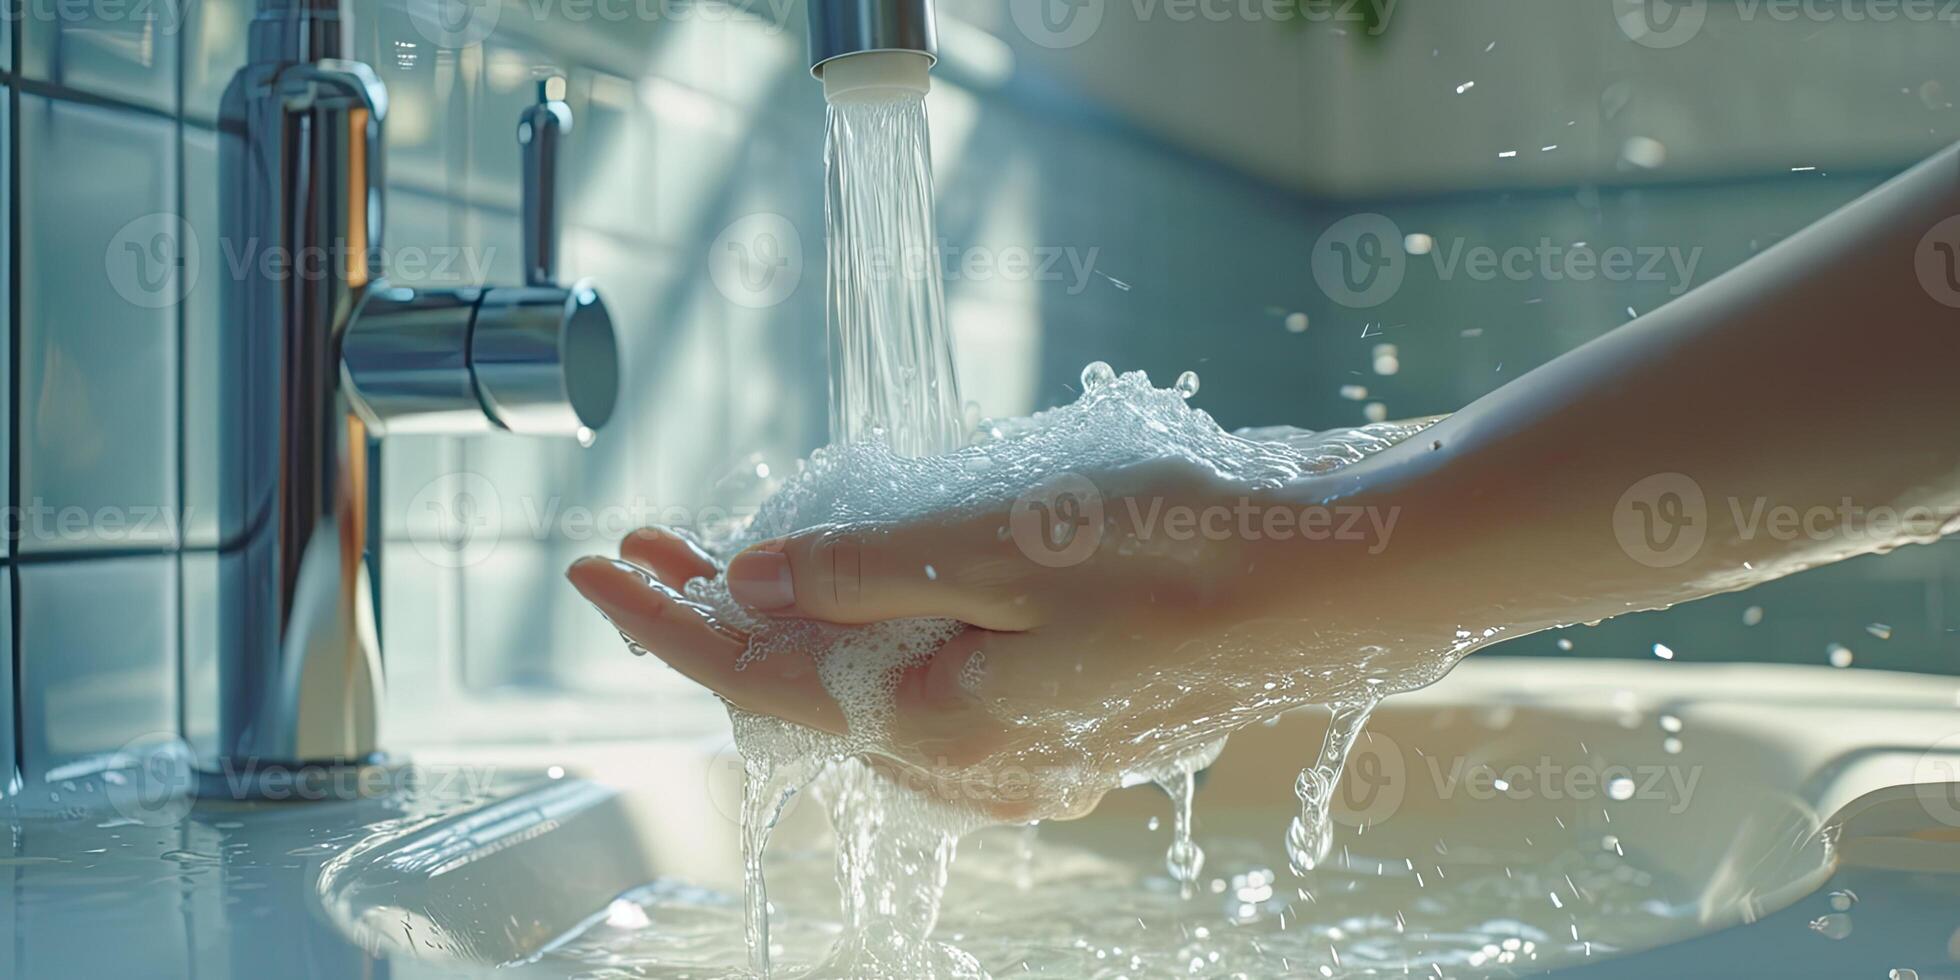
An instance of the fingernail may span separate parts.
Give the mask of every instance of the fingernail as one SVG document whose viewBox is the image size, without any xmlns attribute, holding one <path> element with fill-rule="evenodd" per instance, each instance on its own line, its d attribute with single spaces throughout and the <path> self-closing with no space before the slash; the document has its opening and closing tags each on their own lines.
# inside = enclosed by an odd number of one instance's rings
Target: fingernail
<svg viewBox="0 0 1960 980">
<path fill-rule="evenodd" d="M 795 595 L 790 565 L 786 555 L 777 550 L 753 549 L 737 556 L 728 566 L 728 582 L 731 594 L 736 601 L 755 609 L 765 611 L 784 609 L 795 604 Z"/>
</svg>

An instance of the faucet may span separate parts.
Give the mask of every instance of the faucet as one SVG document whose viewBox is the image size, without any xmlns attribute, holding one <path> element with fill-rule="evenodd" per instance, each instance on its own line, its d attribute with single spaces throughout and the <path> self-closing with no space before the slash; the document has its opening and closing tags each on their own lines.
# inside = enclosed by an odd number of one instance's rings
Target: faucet
<svg viewBox="0 0 1960 980">
<path fill-rule="evenodd" d="M 927 72 L 937 59 L 937 32 L 932 0 L 809 0 L 807 11 L 811 73 L 825 85 L 826 97 L 831 100 L 876 89 L 905 88 L 924 94 L 929 84 Z"/>
<path fill-rule="evenodd" d="M 219 597 L 217 745 L 198 759 L 207 786 L 220 774 L 233 795 L 289 794 L 295 780 L 383 762 L 377 726 L 384 661 L 379 640 L 380 439 L 394 433 L 508 433 L 589 437 L 611 416 L 619 387 L 612 319 L 591 283 L 556 284 L 558 148 L 573 122 L 560 79 L 547 79 L 517 125 L 524 166 L 524 283 L 434 290 L 390 285 L 382 270 L 385 89 L 368 65 L 348 59 L 350 25 L 341 0 L 259 0 L 248 41 L 248 58 L 224 92 L 220 115 L 221 230 L 227 248 L 246 255 L 275 250 L 280 262 L 252 262 L 224 283 L 219 316 L 228 341 L 220 391 L 220 508 L 238 527 L 224 542 Z"/>
</svg>

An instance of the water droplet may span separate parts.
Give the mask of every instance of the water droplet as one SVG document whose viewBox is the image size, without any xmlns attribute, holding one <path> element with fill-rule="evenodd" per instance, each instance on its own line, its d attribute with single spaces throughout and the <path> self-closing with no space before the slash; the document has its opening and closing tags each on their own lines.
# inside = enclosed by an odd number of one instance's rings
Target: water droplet
<svg viewBox="0 0 1960 980">
<path fill-rule="evenodd" d="M 1809 925 L 1812 930 L 1829 939 L 1841 940 L 1849 936 L 1852 930 L 1852 921 L 1848 915 L 1841 913 L 1833 913 L 1813 920 Z"/>
<path fill-rule="evenodd" d="M 1574 644 L 1572 640 L 1568 638 L 1562 637 L 1556 641 L 1557 648 L 1562 651 L 1570 651 L 1574 649 Z"/>
<path fill-rule="evenodd" d="M 1888 980 L 1919 980 L 1919 976 L 1915 970 L 1908 968 L 1897 968 L 1889 971 L 1888 976 Z"/>
<path fill-rule="evenodd" d="M 1082 371 L 1080 377 L 1081 385 L 1085 391 L 1091 390 L 1109 382 L 1115 378 L 1115 373 L 1112 367 L 1106 362 L 1098 360 L 1090 363 Z"/>
<path fill-rule="evenodd" d="M 936 581 L 938 576 L 936 569 L 931 563 L 924 566 L 924 572 L 928 581 Z"/>
<path fill-rule="evenodd" d="M 1199 392 L 1200 384 L 1199 376 L 1193 371 L 1187 370 L 1180 374 L 1174 383 L 1174 389 L 1182 398 L 1189 399 Z"/>
<path fill-rule="evenodd" d="M 1632 798 L 1636 790 L 1636 785 L 1631 778 L 1622 776 L 1611 779 L 1607 785 L 1607 793 L 1610 798 L 1617 801 L 1625 801 Z"/>
<path fill-rule="evenodd" d="M 1678 738 L 1670 736 L 1663 741 L 1663 751 L 1671 755 L 1678 754 L 1682 751 L 1683 745 L 1682 741 Z"/>
<path fill-rule="evenodd" d="M 1339 393 L 1342 398 L 1352 401 L 1362 401 L 1368 397 L 1368 390 L 1365 386 L 1356 384 L 1347 384 L 1340 388 Z"/>
<path fill-rule="evenodd" d="M 1745 626 L 1753 627 L 1763 622 L 1764 618 L 1764 611 L 1761 606 L 1753 605 L 1743 611 L 1742 621 Z"/>
<path fill-rule="evenodd" d="M 1308 315 L 1303 312 L 1293 312 L 1286 316 L 1284 323 L 1287 330 L 1292 333 L 1304 333 L 1309 327 L 1310 323 Z"/>
<path fill-rule="evenodd" d="M 1670 660 L 1674 659 L 1675 653 L 1671 648 L 1664 644 L 1660 643 L 1654 643 L 1652 649 L 1653 655 L 1664 660 Z"/>
<path fill-rule="evenodd" d="M 1147 829 L 1154 832 L 1160 829 L 1161 823 L 1160 818 L 1153 816 L 1147 820 Z"/>
<path fill-rule="evenodd" d="M 1380 402 L 1370 402 L 1364 408 L 1364 416 L 1370 423 L 1377 423 L 1386 421 L 1388 416 L 1387 406 Z"/>
<path fill-rule="evenodd" d="M 1670 714 L 1659 715 L 1658 722 L 1661 729 L 1665 732 L 1679 734 L 1683 729 L 1683 723 L 1678 717 Z"/>
<path fill-rule="evenodd" d="M 1855 657 L 1854 652 L 1840 643 L 1832 643 L 1827 648 L 1828 661 L 1832 666 L 1840 668 L 1848 668 L 1853 664 Z"/>
<path fill-rule="evenodd" d="M 1849 889 L 1832 891 L 1827 898 L 1832 909 L 1840 912 L 1849 911 L 1858 901 L 1857 894 Z"/>
<path fill-rule="evenodd" d="M 577 430 L 575 436 L 578 443 L 582 448 L 589 448 L 593 446 L 596 441 L 596 432 L 592 429 L 581 425 Z"/>
<path fill-rule="evenodd" d="M 1888 640 L 1892 638 L 1893 632 L 1893 628 L 1887 624 L 1874 622 L 1866 627 L 1866 632 L 1875 637 L 1882 640 Z"/>
</svg>

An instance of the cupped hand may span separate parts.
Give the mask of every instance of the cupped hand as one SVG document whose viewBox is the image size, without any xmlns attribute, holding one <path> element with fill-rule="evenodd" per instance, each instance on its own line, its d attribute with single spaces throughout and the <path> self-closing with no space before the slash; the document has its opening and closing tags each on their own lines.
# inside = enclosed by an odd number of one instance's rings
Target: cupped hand
<svg viewBox="0 0 1960 980">
<path fill-rule="evenodd" d="M 1287 543 L 1261 536 L 1245 516 L 1279 503 L 1253 499 L 1195 463 L 1169 459 L 1107 473 L 1052 481 L 1003 506 L 884 525 L 815 528 L 753 546 L 734 557 L 725 571 L 733 598 L 763 616 L 855 624 L 914 618 L 954 619 L 966 625 L 958 634 L 901 674 L 883 750 L 899 763 L 930 773 L 1045 764 L 1121 775 L 1284 704 L 1284 670 L 1259 653 L 1259 642 L 1227 639 L 1278 614 Z M 846 717 L 822 686 L 812 658 L 778 653 L 739 664 L 750 637 L 683 593 L 686 581 L 721 571 L 714 559 L 676 533 L 653 527 L 628 536 L 617 561 L 589 557 L 573 565 L 568 577 L 627 637 L 736 706 L 841 735 Z M 1017 808 L 1003 793 L 986 803 L 999 813 Z M 1093 805 L 1092 795 L 1068 802 L 1070 808 Z M 1028 812 L 1044 812 L 1044 801 L 1028 800 Z"/>
</svg>

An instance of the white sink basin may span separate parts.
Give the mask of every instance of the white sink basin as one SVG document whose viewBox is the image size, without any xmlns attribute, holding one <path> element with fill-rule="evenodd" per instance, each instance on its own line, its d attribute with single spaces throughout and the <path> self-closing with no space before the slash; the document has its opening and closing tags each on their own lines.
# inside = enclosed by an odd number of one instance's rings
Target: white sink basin
<svg viewBox="0 0 1960 980">
<path fill-rule="evenodd" d="M 1236 735 L 1197 793 L 1198 842 L 1212 852 L 1197 897 L 1182 903 L 1163 878 L 1168 802 L 1150 786 L 1117 792 L 1086 820 L 988 832 L 965 843 L 938 934 L 975 953 L 995 975 L 1084 975 L 1150 948 L 1149 928 L 1206 929 L 1196 953 L 1218 952 L 1217 974 L 1381 970 L 1401 975 L 1397 961 L 1452 976 L 1588 964 L 1764 918 L 1812 893 L 1844 865 L 1960 870 L 1960 800 L 1912 784 L 1951 782 L 1952 754 L 1936 748 L 1952 729 L 1957 685 L 1945 679 L 1818 668 L 1574 662 L 1477 657 L 1434 688 L 1385 703 L 1349 767 L 1330 866 L 1299 882 L 1286 873 L 1281 840 L 1293 807 L 1293 772 L 1317 750 L 1326 715 L 1305 710 Z M 723 740 L 578 747 L 572 773 L 485 807 L 371 835 L 322 866 L 315 890 L 331 922 L 357 945 L 392 960 L 393 976 L 448 975 L 516 962 L 520 975 L 561 976 L 607 967 L 678 976 L 682 963 L 739 965 L 739 764 Z M 790 812 L 771 851 L 781 962 L 812 964 L 834 933 L 817 806 Z M 503 764 L 565 762 L 561 749 L 484 750 Z M 681 946 L 658 941 L 663 929 L 687 934 Z M 476 759 L 422 754 L 422 763 Z"/>
</svg>

